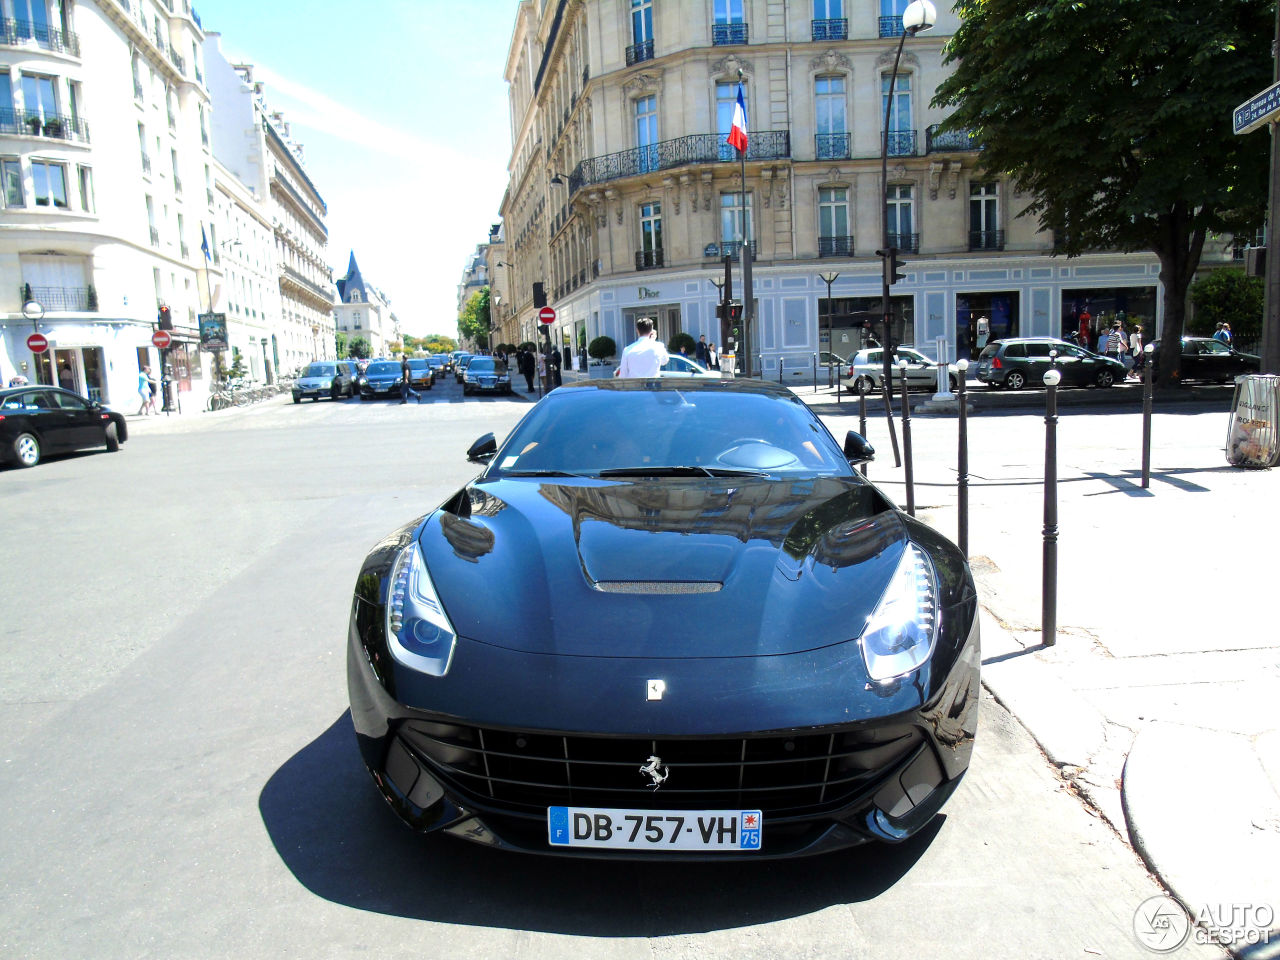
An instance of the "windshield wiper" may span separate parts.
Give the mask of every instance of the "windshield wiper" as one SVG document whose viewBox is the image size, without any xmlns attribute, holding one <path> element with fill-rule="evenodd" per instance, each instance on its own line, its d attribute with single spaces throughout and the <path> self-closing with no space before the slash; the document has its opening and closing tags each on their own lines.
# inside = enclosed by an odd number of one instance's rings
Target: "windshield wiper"
<svg viewBox="0 0 1280 960">
<path fill-rule="evenodd" d="M 551 477 L 582 478 L 587 475 L 577 473 L 555 470 L 503 470 L 503 474 L 507 476 L 534 477 Z"/>
<path fill-rule="evenodd" d="M 709 467 L 698 465 L 669 465 L 664 466 L 612 468 L 604 469 L 599 472 L 600 478 L 638 476 L 696 476 L 711 477 L 734 476 L 768 476 L 764 471 L 745 469 L 717 467 Z"/>
</svg>

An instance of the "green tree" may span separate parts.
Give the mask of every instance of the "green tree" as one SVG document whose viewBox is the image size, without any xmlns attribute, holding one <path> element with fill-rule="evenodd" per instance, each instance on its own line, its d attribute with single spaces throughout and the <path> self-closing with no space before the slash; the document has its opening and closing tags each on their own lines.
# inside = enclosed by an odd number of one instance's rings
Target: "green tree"
<svg viewBox="0 0 1280 960">
<path fill-rule="evenodd" d="M 457 341 L 452 338 L 436 334 L 431 334 L 421 339 L 422 346 L 427 352 L 434 353 L 450 353 L 457 349 Z"/>
<path fill-rule="evenodd" d="M 490 289 L 486 286 L 477 291 L 470 297 L 458 319 L 458 327 L 460 339 L 473 341 L 481 349 L 487 349 L 490 335 Z"/>
<path fill-rule="evenodd" d="M 616 354 L 617 350 L 616 342 L 610 337 L 606 336 L 600 336 L 593 339 L 588 346 L 587 350 L 590 357 L 602 361 L 606 360 L 612 357 Z"/>
<path fill-rule="evenodd" d="M 335 357 L 339 359 L 343 359 L 349 356 L 349 345 L 347 333 L 338 330 L 335 334 Z"/>
<path fill-rule="evenodd" d="M 371 345 L 367 339 L 362 336 L 354 336 L 348 339 L 346 356 L 361 358 L 370 358 L 372 351 Z"/>
<path fill-rule="evenodd" d="M 1190 288 L 1190 296 L 1196 310 L 1187 326 L 1192 333 L 1204 336 L 1212 335 L 1218 323 L 1229 323 L 1235 340 L 1249 345 L 1261 338 L 1264 306 L 1264 280 L 1260 277 L 1250 277 L 1235 269 L 1219 269 L 1195 281 Z"/>
<path fill-rule="evenodd" d="M 955 108 L 943 129 L 968 129 L 982 149 L 979 164 L 988 175 L 1003 176 L 1032 199 L 1025 212 L 1053 233 L 1054 253 L 1076 256 L 1090 250 L 1151 251 L 1158 257 L 1165 300 L 1159 379 L 1167 386 L 1178 367 L 1187 296 L 1208 233 L 1243 233 L 1264 220 L 1268 138 L 1233 136 L 1231 109 L 1270 83 L 1274 0 L 1183 0 L 1159 5 L 1130 0 L 959 0 L 953 8 L 963 23 L 947 46 L 946 61 L 956 69 L 937 89 L 933 105 Z"/>
<path fill-rule="evenodd" d="M 666 346 L 670 354 L 678 354 L 682 346 L 686 348 L 690 356 L 692 357 L 696 348 L 696 343 L 691 335 L 685 332 L 679 332 L 674 335 Z"/>
</svg>

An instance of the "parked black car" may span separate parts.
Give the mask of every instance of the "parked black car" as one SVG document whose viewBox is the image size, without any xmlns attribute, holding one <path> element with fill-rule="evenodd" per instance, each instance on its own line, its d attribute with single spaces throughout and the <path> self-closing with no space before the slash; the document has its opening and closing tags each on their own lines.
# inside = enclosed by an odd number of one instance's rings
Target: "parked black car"
<svg viewBox="0 0 1280 960">
<path fill-rule="evenodd" d="M 1125 379 L 1127 372 L 1123 362 L 1096 354 L 1060 339 L 1045 337 L 1015 338 L 993 341 L 986 345 L 979 356 L 975 373 L 977 379 L 991 386 L 1018 390 L 1028 385 L 1043 386 L 1043 376 L 1053 363 L 1062 374 L 1062 386 L 1090 386 L 1109 387 Z M 1056 359 L 1050 355 L 1056 352 Z"/>
<path fill-rule="evenodd" d="M 512 394 L 512 388 L 507 364 L 496 361 L 492 356 L 472 356 L 463 372 L 463 391 L 465 396 L 475 392 Z"/>
<path fill-rule="evenodd" d="M 1207 380 L 1225 383 L 1240 375 L 1260 372 L 1260 360 L 1258 356 L 1238 351 L 1229 345 L 1213 338 L 1186 336 L 1181 340 L 1180 380 Z M 1153 376 L 1159 376 L 1159 343 L 1153 354 Z"/>
<path fill-rule="evenodd" d="M 360 380 L 360 395 L 362 400 L 370 400 L 380 396 L 399 396 L 402 379 L 400 361 L 376 360 L 370 362 Z"/>
<path fill-rule="evenodd" d="M 353 397 L 357 390 L 357 372 L 354 364 L 349 361 L 314 361 L 302 370 L 292 386 L 293 403 L 299 403 L 306 398 L 318 400 L 324 397 L 336 400 L 342 397 Z"/>
<path fill-rule="evenodd" d="M 104 445 L 108 451 L 115 452 L 127 438 L 127 425 L 123 415 L 75 393 L 58 387 L 35 385 L 0 390 L 0 456 L 21 467 L 35 466 L 45 455 Z"/>
<path fill-rule="evenodd" d="M 439 507 L 393 531 L 363 560 L 348 620 L 347 671 L 351 718 L 364 761 L 387 803 L 409 826 L 512 850 L 578 856 L 689 859 L 789 857 L 876 841 L 899 842 L 926 827 L 958 785 L 970 762 L 977 722 L 981 655 L 975 586 L 963 554 L 936 531 L 902 512 L 853 467 L 874 454 L 863 438 L 850 432 L 842 448 L 817 417 L 785 387 L 756 379 L 607 379 L 565 384 L 535 405 L 501 445 L 488 433 L 467 452 L 485 471 Z"/>
</svg>

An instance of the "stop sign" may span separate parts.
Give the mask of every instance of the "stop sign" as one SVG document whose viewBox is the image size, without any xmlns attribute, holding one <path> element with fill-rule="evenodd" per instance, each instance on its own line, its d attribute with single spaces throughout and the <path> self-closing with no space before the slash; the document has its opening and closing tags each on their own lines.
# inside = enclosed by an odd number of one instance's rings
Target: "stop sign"
<svg viewBox="0 0 1280 960">
<path fill-rule="evenodd" d="M 540 309 L 538 313 L 538 319 L 541 324 L 548 325 L 554 322 L 556 318 L 556 312 L 554 308 L 547 306 Z"/>
<path fill-rule="evenodd" d="M 171 345 L 172 338 L 168 331 L 162 330 L 158 330 L 153 333 L 151 340 L 154 346 L 160 349 L 166 348 Z"/>
<path fill-rule="evenodd" d="M 27 338 L 26 342 L 28 347 L 32 353 L 37 354 L 45 352 L 48 348 L 49 344 L 47 338 L 43 335 L 39 333 L 33 333 Z"/>
</svg>

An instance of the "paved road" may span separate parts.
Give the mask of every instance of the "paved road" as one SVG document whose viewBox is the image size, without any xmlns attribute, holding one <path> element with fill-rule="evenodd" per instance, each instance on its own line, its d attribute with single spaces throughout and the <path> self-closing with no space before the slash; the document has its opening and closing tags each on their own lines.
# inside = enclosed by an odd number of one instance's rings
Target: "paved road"
<svg viewBox="0 0 1280 960">
<path fill-rule="evenodd" d="M 60 457 L 28 471 L 0 470 L 1 692 L 0 956 L 18 958 L 494 957 L 912 957 L 1148 957 L 1129 927 L 1136 906 L 1160 891 L 1122 841 L 1071 794 L 1020 726 L 992 700 L 985 700 L 972 771 L 933 829 L 905 846 L 868 848 L 803 862 L 680 866 L 564 862 L 509 855 L 405 831 L 383 806 L 359 763 L 347 712 L 344 672 L 345 618 L 358 561 L 382 532 L 436 505 L 475 472 L 461 454 L 484 431 L 504 434 L 529 407 L 522 398 L 461 401 L 459 388 L 445 384 L 420 405 L 351 402 L 293 405 L 283 398 L 246 410 L 137 425 L 122 452 Z"/>
</svg>

